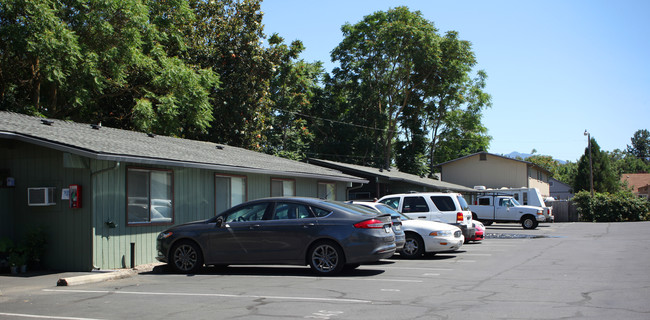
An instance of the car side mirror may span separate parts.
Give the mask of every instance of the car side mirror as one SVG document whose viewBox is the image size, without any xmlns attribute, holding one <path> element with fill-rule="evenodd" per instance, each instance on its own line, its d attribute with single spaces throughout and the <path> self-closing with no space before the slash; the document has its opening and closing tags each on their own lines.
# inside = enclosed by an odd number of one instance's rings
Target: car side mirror
<svg viewBox="0 0 650 320">
<path fill-rule="evenodd" d="M 215 227 L 219 228 L 223 226 L 224 220 L 222 216 L 221 216 L 217 218 L 215 222 L 216 222 L 216 223 Z"/>
</svg>

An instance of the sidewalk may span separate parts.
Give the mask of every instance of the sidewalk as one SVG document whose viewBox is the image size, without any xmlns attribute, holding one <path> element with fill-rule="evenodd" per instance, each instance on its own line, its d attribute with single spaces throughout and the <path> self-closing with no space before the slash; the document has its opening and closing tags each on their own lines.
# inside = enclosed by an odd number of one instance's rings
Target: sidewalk
<svg viewBox="0 0 650 320">
<path fill-rule="evenodd" d="M 66 272 L 44 271 L 28 271 L 27 273 L 15 274 L 0 274 L 0 296 L 22 291 L 29 290 L 48 288 L 59 286 L 71 286 L 98 282 L 126 278 L 131 277 L 143 272 L 151 272 L 153 268 L 163 264 L 149 264 L 137 266 L 133 269 L 125 269 L 107 270 L 87 272 Z"/>
</svg>

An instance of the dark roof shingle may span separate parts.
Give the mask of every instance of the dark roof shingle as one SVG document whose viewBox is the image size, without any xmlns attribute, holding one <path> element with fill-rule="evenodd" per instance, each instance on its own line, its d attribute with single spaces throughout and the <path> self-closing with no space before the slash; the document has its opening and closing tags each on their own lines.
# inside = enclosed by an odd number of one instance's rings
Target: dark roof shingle
<svg viewBox="0 0 650 320">
<path fill-rule="evenodd" d="M 240 148 L 208 142 L 156 135 L 152 137 L 144 133 L 106 127 L 94 128 L 89 124 L 85 124 L 53 119 L 46 119 L 10 112 L 0 111 L 0 138 L 16 139 L 76 154 L 95 159 L 188 167 L 193 167 L 227 171 L 261 173 L 299 177 L 308 177 L 350 182 L 368 182 L 363 179 L 345 174 L 335 170 Z"/>
</svg>

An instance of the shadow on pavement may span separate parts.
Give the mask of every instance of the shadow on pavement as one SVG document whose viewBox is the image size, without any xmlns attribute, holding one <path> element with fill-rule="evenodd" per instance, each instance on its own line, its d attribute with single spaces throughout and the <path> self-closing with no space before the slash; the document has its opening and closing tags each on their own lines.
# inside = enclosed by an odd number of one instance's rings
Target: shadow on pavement
<svg viewBox="0 0 650 320">
<path fill-rule="evenodd" d="M 324 276 L 313 273 L 308 266 L 252 266 L 247 265 L 243 266 L 236 265 L 232 266 L 208 266 L 201 268 L 198 273 L 186 275 L 189 277 L 207 275 L 220 275 L 229 276 L 237 275 L 260 276 L 274 276 L 311 277 L 318 278 Z M 384 273 L 380 265 L 374 264 L 378 266 L 377 270 L 371 267 L 374 265 L 362 265 L 363 269 L 343 270 L 340 274 L 331 277 L 358 277 L 373 276 Z M 172 268 L 167 265 L 155 266 L 152 271 L 140 273 L 141 276 L 154 275 L 175 275 L 180 274 L 175 272 Z"/>
</svg>

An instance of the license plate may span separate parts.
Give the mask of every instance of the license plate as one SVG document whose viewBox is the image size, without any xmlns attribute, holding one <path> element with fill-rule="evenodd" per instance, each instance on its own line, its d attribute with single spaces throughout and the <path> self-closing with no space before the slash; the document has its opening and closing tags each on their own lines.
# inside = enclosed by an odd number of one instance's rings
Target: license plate
<svg viewBox="0 0 650 320">
<path fill-rule="evenodd" d="M 391 227 L 389 226 L 385 226 L 384 229 L 386 233 L 390 233 L 391 229 Z"/>
</svg>

